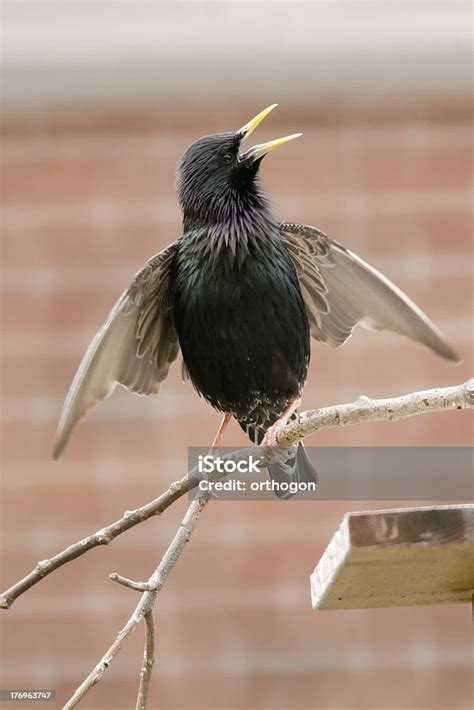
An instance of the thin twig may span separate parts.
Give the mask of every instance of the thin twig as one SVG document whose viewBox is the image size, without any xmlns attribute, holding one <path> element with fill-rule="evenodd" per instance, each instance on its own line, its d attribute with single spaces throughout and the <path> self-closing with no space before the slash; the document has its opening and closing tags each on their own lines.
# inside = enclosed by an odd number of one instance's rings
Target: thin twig
<svg viewBox="0 0 474 710">
<path fill-rule="evenodd" d="M 154 624 L 153 611 L 149 611 L 144 617 L 146 627 L 145 634 L 145 640 L 144 653 L 140 677 L 140 682 L 136 706 L 136 710 L 145 710 L 146 708 L 149 691 L 151 676 L 155 658 L 155 629 Z"/>
<path fill-rule="evenodd" d="M 115 572 L 109 574 L 109 578 L 113 581 L 118 583 L 135 591 L 145 592 L 148 591 L 152 591 L 155 589 L 147 582 L 137 582 L 133 580 L 127 578 Z"/>
<path fill-rule="evenodd" d="M 131 616 L 110 647 L 102 658 L 64 706 L 63 710 L 73 710 L 93 686 L 98 683 L 113 660 L 121 649 L 127 639 L 131 636 L 142 619 L 148 614 L 152 613 L 156 599 L 171 570 L 179 558 L 186 544 L 189 540 L 200 515 L 210 497 L 208 493 L 202 493 L 191 502 L 174 538 L 158 566 L 147 582 L 152 590 L 144 592 L 139 602 Z M 145 681 L 149 685 L 149 676 Z"/>
<path fill-rule="evenodd" d="M 444 411 L 474 408 L 474 379 L 463 384 L 413 393 L 394 398 L 373 400 L 363 396 L 351 404 L 342 404 L 302 413 L 294 422 L 290 422 L 277 437 L 279 445 L 283 447 L 288 446 L 320 430 L 369 422 L 396 420 L 416 415 Z M 75 543 L 53 557 L 39 562 L 29 574 L 0 595 L 0 608 L 8 609 L 18 597 L 61 566 L 79 557 L 95 547 L 108 544 L 119 535 L 154 516 L 159 515 L 178 499 L 197 486 L 200 479 L 195 468 L 185 476 L 170 486 L 168 490 L 156 499 L 133 511 L 128 511 L 119 519 L 91 535 Z"/>
</svg>

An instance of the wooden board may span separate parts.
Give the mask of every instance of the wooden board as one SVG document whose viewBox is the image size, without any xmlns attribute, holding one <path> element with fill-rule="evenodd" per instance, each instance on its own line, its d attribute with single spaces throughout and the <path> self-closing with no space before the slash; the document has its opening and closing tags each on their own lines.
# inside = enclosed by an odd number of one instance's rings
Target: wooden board
<svg viewBox="0 0 474 710">
<path fill-rule="evenodd" d="M 474 505 L 449 505 L 435 507 L 347 513 L 311 576 L 312 605 L 316 609 L 345 609 L 400 606 L 421 604 L 463 602 L 471 601 L 474 584 Z"/>
</svg>

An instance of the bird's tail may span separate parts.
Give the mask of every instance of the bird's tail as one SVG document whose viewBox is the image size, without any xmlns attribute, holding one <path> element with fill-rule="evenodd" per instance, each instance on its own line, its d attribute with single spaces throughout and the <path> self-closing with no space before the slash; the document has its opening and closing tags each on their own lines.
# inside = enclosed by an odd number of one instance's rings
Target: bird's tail
<svg viewBox="0 0 474 710">
<path fill-rule="evenodd" d="M 274 492 L 280 499 L 288 499 L 294 496 L 298 491 L 298 484 L 303 483 L 317 483 L 318 477 L 317 472 L 312 463 L 306 451 L 302 442 L 293 447 L 294 451 L 286 461 L 268 465 L 267 469 L 271 480 L 275 482 Z M 260 422 L 256 425 L 240 419 L 239 423 L 251 440 L 257 445 L 261 444 L 266 430 L 273 422 L 277 418 L 276 416 L 264 422 Z M 296 413 L 292 413 L 290 420 L 296 418 Z"/>
<path fill-rule="evenodd" d="M 271 480 L 275 482 L 275 494 L 282 499 L 287 499 L 292 497 L 300 490 L 304 490 L 304 486 L 298 489 L 298 484 L 305 483 L 317 483 L 318 478 L 317 473 L 308 455 L 302 442 L 297 445 L 295 454 L 290 457 L 286 462 L 268 465 L 268 470 Z"/>
</svg>

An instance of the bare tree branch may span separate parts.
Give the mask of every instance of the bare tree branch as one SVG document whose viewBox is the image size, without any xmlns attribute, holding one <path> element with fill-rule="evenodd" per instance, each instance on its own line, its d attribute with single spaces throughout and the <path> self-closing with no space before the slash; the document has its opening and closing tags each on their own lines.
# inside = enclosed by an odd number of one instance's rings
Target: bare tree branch
<svg viewBox="0 0 474 710">
<path fill-rule="evenodd" d="M 452 410 L 469 409 L 474 407 L 474 379 L 465 383 L 460 385 L 417 392 L 394 398 L 373 400 L 366 397 L 361 397 L 353 403 L 333 406 L 301 413 L 294 422 L 290 422 L 278 436 L 278 444 L 284 448 L 320 430 L 369 422 L 392 421 L 421 414 Z M 125 512 L 120 519 L 75 543 L 53 557 L 39 562 L 31 572 L 0 595 L 0 608 L 8 609 L 18 597 L 61 566 L 79 557 L 95 547 L 107 545 L 119 535 L 154 516 L 159 515 L 174 502 L 198 485 L 200 478 L 198 472 L 194 469 L 182 478 L 171 485 L 168 490 L 154 500 L 135 510 Z M 243 455 L 242 451 L 236 453 Z"/>
<path fill-rule="evenodd" d="M 155 629 L 154 625 L 153 612 L 149 611 L 144 617 L 146 626 L 144 655 L 143 659 L 142 668 L 140 674 L 140 682 L 136 706 L 136 710 L 146 710 L 152 671 L 154 663 L 155 645 Z"/>
<path fill-rule="evenodd" d="M 174 502 L 191 490 L 198 484 L 198 478 L 193 476 L 193 471 L 177 481 L 171 484 L 168 490 L 152 501 L 137 509 L 125 512 L 121 518 L 103 528 L 71 545 L 50 559 L 39 561 L 33 570 L 9 589 L 0 595 L 0 608 L 8 609 L 17 598 L 44 578 L 65 564 L 81 556 L 90 550 L 96 547 L 109 544 L 119 535 L 154 516 L 158 516 Z"/>
<path fill-rule="evenodd" d="M 156 569 L 149 579 L 148 584 L 152 590 L 143 593 L 141 598 L 133 613 L 110 647 L 102 658 L 64 706 L 63 710 L 73 710 L 93 686 L 97 684 L 128 638 L 132 635 L 140 621 L 152 613 L 156 598 L 168 576 L 181 554 L 191 535 L 201 513 L 210 498 L 209 493 L 200 493 L 191 503 L 174 538 Z M 138 701 L 145 701 L 150 679 L 151 666 L 147 669 L 146 678 L 143 678 L 143 665 L 139 697 Z M 152 652 L 151 643 L 148 647 L 149 638 L 146 645 Z"/>
<path fill-rule="evenodd" d="M 319 410 L 309 410 L 299 415 L 297 419 L 288 424 L 277 437 L 278 445 L 284 447 L 301 440 L 313 433 L 325 429 L 349 426 L 362 423 L 373 422 L 395 421 L 416 415 L 444 411 L 470 409 L 474 408 L 474 378 L 461 385 L 416 392 L 394 398 L 380 399 L 373 399 L 362 396 L 352 403 L 327 407 Z"/>
</svg>

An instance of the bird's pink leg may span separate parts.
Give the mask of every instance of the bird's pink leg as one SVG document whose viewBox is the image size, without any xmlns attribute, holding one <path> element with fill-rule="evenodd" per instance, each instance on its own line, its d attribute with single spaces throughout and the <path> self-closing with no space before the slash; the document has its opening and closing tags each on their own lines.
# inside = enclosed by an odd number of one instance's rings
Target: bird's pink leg
<svg viewBox="0 0 474 710">
<path fill-rule="evenodd" d="M 261 446 L 268 447 L 274 447 L 278 446 L 277 439 L 278 434 L 283 430 L 289 418 L 301 404 L 301 397 L 296 397 L 291 399 L 287 406 L 281 415 L 266 432 L 261 444 Z"/>
<path fill-rule="evenodd" d="M 226 413 L 223 418 L 220 425 L 212 445 L 212 449 L 216 449 L 220 447 L 223 436 L 226 429 L 232 417 L 232 414 Z"/>
</svg>

